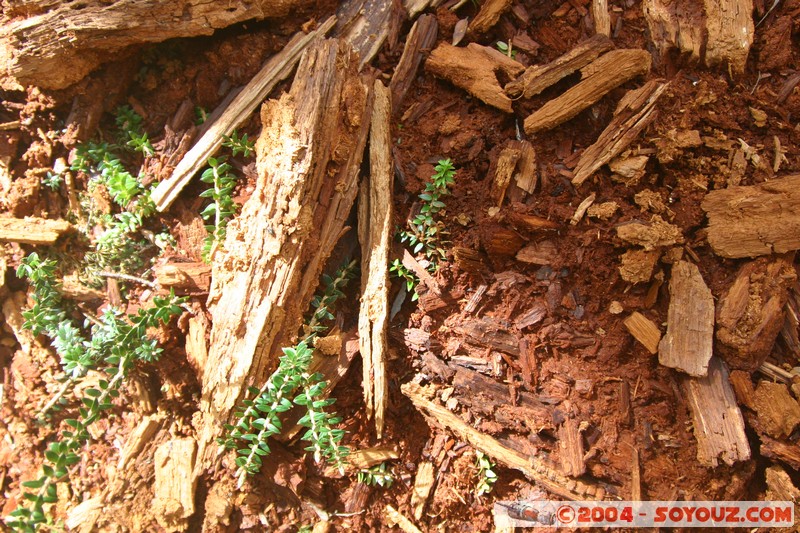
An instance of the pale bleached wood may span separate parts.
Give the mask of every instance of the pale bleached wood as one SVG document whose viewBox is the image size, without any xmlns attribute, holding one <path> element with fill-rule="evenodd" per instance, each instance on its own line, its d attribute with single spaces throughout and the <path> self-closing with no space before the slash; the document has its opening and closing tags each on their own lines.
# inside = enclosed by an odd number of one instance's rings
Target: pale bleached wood
<svg viewBox="0 0 800 533">
<path fill-rule="evenodd" d="M 522 75 L 506 84 L 505 91 L 511 98 L 517 98 L 521 96 L 528 98 L 534 96 L 593 61 L 602 54 L 613 48 L 613 43 L 608 37 L 601 35 L 596 35 L 580 43 L 571 50 L 550 63 L 528 67 Z"/>
<path fill-rule="evenodd" d="M 363 364 L 363 386 L 367 416 L 374 417 L 377 437 L 382 438 L 387 396 L 386 364 L 388 353 L 388 338 L 389 288 L 388 273 L 389 257 L 393 231 L 393 184 L 394 168 L 392 154 L 391 121 L 392 106 L 390 90 L 376 79 L 373 90 L 374 94 L 370 138 L 370 174 L 362 181 L 361 194 L 359 200 L 359 236 L 362 252 L 361 272 L 362 276 L 362 291 L 358 324 L 360 347 Z"/>
<path fill-rule="evenodd" d="M 707 39 L 706 37 L 705 61 L 708 66 L 723 65 L 729 65 L 733 73 L 740 74 L 744 72 L 750 48 L 754 40 L 753 0 L 705 0 Z"/>
<path fill-rule="evenodd" d="M 422 533 L 422 531 L 409 519 L 404 515 L 398 511 L 391 505 L 387 504 L 385 507 L 384 512 L 387 524 L 399 527 L 404 533 Z"/>
<path fill-rule="evenodd" d="M 582 475 L 586 472 L 586 467 L 584 459 L 584 450 L 582 436 L 579 430 L 579 424 L 577 420 L 569 418 L 561 425 L 558 431 L 558 447 L 562 470 L 566 476 L 577 477 Z"/>
<path fill-rule="evenodd" d="M 13 242 L 37 245 L 49 245 L 54 244 L 59 237 L 73 228 L 69 222 L 62 220 L 45 219 L 36 217 L 17 218 L 4 216 L 0 217 L 0 242 Z"/>
<path fill-rule="evenodd" d="M 655 323 L 640 313 L 635 311 L 631 315 L 624 320 L 624 324 L 633 337 L 641 343 L 650 353 L 655 354 L 658 352 L 658 346 L 661 339 L 661 331 Z"/>
<path fill-rule="evenodd" d="M 596 34 L 603 35 L 609 37 L 611 34 L 611 22 L 608 10 L 608 0 L 592 0 L 591 12 Z"/>
<path fill-rule="evenodd" d="M 669 287 L 670 297 L 667 321 L 667 332 L 659 344 L 659 361 L 662 365 L 679 370 L 692 376 L 700 377 L 707 375 L 709 362 L 712 356 L 712 350 L 714 327 L 714 301 L 711 292 L 706 285 L 697 266 L 686 261 L 680 261 L 673 265 Z"/>
<path fill-rule="evenodd" d="M 283 16 L 300 6 L 310 4 L 309 0 L 260 0 L 232 4 L 191 0 L 122 0 L 110 3 L 97 0 L 88 0 L 81 2 L 65 3 L 43 14 L 6 24 L 0 31 L 0 70 L 4 75 L 0 84 L 5 90 L 30 85 L 51 89 L 60 89 L 77 82 L 105 61 L 115 60 L 130 47 L 143 44 L 160 42 L 173 38 L 211 35 L 216 30 L 248 20 Z"/>
<path fill-rule="evenodd" d="M 393 8 L 393 0 L 344 0 L 340 5 L 336 13 L 338 21 L 333 34 L 348 41 L 360 57 L 359 69 L 371 61 L 382 47 L 389 34 Z"/>
<path fill-rule="evenodd" d="M 605 488 L 587 481 L 573 480 L 547 464 L 539 457 L 525 455 L 500 443 L 497 439 L 473 429 L 445 407 L 429 400 L 435 393 L 431 386 L 420 386 L 412 381 L 401 386 L 401 390 L 432 425 L 451 431 L 456 436 L 489 456 L 499 464 L 519 471 L 546 490 L 566 499 L 573 500 L 602 500 L 605 494 Z"/>
<path fill-rule="evenodd" d="M 558 97 L 555 98 L 527 117 L 524 122 L 525 132 L 530 135 L 540 131 L 553 128 L 569 120 L 596 103 L 611 90 L 636 77 L 647 73 L 650 69 L 651 57 L 647 51 L 635 49 L 613 50 L 601 56 L 582 69 L 583 77 L 581 81 Z"/>
<path fill-rule="evenodd" d="M 524 70 L 523 65 L 492 48 L 473 43 L 464 48 L 458 48 L 446 43 L 442 43 L 433 50 L 427 60 L 425 68 L 436 76 L 448 80 L 456 86 L 465 90 L 485 103 L 508 113 L 512 112 L 512 101 L 504 92 L 497 79 L 497 73 L 502 73 L 506 76 L 515 77 L 519 76 Z"/>
<path fill-rule="evenodd" d="M 410 19 L 413 19 L 433 3 L 439 3 L 437 2 L 431 2 L 431 0 L 404 0 L 403 5 Z"/>
<path fill-rule="evenodd" d="M 241 215 L 229 224 L 225 244 L 214 256 L 212 282 L 208 303 L 213 323 L 197 427 L 202 461 L 198 461 L 198 469 L 214 462 L 215 440 L 247 385 L 262 386 L 282 347 L 293 344 L 299 324 L 316 288 L 321 270 L 342 233 L 358 192 L 357 180 L 369 127 L 371 88 L 358 73 L 358 58 L 347 43 L 336 40 L 322 40 L 313 45 L 304 55 L 289 93 L 263 104 L 261 111 L 262 130 L 256 145 L 258 175 L 255 190 L 242 209 Z"/>
<path fill-rule="evenodd" d="M 416 79 L 419 66 L 430 51 L 435 43 L 438 33 L 438 23 L 434 15 L 427 14 L 421 16 L 413 25 L 406 39 L 403 52 L 396 66 L 389 86 L 392 94 L 393 113 L 399 112 L 406 94 Z"/>
<path fill-rule="evenodd" d="M 760 434 L 765 433 L 771 437 L 779 439 L 785 439 L 793 433 L 794 429 L 800 425 L 800 405 L 797 400 L 793 398 L 786 384 L 761 381 L 755 389 L 753 400 L 754 409 L 758 422 L 757 428 Z"/>
<path fill-rule="evenodd" d="M 603 165 L 609 162 L 624 151 L 656 117 L 655 104 L 669 84 L 651 80 L 640 88 L 628 92 L 619 103 L 615 111 L 614 117 L 595 142 L 583 152 L 574 170 L 573 184 L 577 186 L 581 184 L 590 177 Z"/>
<path fill-rule="evenodd" d="M 472 37 L 479 36 L 485 33 L 497 24 L 500 18 L 513 4 L 513 0 L 487 0 L 480 5 L 480 10 L 473 20 L 469 23 L 468 35 Z"/>
<path fill-rule="evenodd" d="M 269 59 L 262 68 L 231 102 L 222 104 L 212 114 L 219 113 L 219 117 L 206 130 L 179 162 L 169 178 L 161 182 L 152 193 L 152 199 L 159 211 L 164 211 L 172 204 L 182 189 L 190 182 L 193 177 L 222 146 L 223 136 L 232 134 L 235 129 L 250 116 L 277 84 L 288 76 L 300 60 L 302 53 L 316 40 L 329 32 L 336 22 L 335 17 L 330 17 L 315 30 L 307 34 L 300 32 L 296 34 L 283 50 Z"/>
<path fill-rule="evenodd" d="M 434 463 L 428 461 L 424 461 L 418 465 L 411 497 L 411 505 L 415 519 L 419 521 L 422 517 L 424 509 L 434 485 L 436 478 Z"/>
<path fill-rule="evenodd" d="M 210 327 L 207 319 L 201 312 L 189 319 L 189 330 L 186 336 L 186 340 L 185 347 L 187 360 L 193 368 L 200 381 L 202 381 L 208 358 L 208 350 L 207 337 Z"/>
<path fill-rule="evenodd" d="M 736 186 L 708 193 L 701 204 L 708 217 L 708 241 L 715 253 L 720 256 L 730 258 L 752 257 L 777 253 L 782 253 L 800 249 L 800 173 L 751 186 Z"/>
<path fill-rule="evenodd" d="M 155 472 L 153 512 L 160 526 L 169 531 L 185 531 L 188 527 L 188 520 L 195 512 L 194 500 L 195 496 L 196 481 L 190 474 L 194 467 L 197 449 L 195 440 L 189 437 L 171 440 L 159 446 L 155 453 L 154 462 Z"/>
<path fill-rule="evenodd" d="M 744 421 L 729 381 L 728 371 L 723 361 L 715 357 L 709 363 L 707 376 L 699 378 L 687 377 L 683 379 L 683 386 L 692 415 L 694 435 L 697 441 L 697 459 L 703 465 L 716 468 L 720 459 L 728 465 L 733 465 L 736 461 L 747 461 L 751 455 L 749 444 L 745 431 Z"/>
<path fill-rule="evenodd" d="M 211 282 L 211 265 L 203 262 L 195 261 L 197 262 L 172 262 L 155 265 L 154 272 L 157 284 L 163 289 L 175 289 L 177 293 L 208 293 Z"/>
</svg>

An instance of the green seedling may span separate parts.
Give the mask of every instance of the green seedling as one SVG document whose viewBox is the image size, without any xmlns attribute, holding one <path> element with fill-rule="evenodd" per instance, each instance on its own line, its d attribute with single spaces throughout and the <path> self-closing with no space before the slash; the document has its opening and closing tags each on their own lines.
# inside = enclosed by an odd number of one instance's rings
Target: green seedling
<svg viewBox="0 0 800 533">
<path fill-rule="evenodd" d="M 494 471 L 495 465 L 487 455 L 480 451 L 476 451 L 476 466 L 478 469 L 478 480 L 476 486 L 476 493 L 478 497 L 488 494 L 492 491 L 494 485 L 497 480 L 497 475 Z"/>
</svg>

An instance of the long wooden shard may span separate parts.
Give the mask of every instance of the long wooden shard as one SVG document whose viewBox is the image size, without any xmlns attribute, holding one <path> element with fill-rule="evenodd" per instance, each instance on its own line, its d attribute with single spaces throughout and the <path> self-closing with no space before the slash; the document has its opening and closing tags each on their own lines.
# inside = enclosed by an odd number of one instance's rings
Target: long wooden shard
<svg viewBox="0 0 800 533">
<path fill-rule="evenodd" d="M 421 16 L 413 25 L 407 37 L 402 55 L 396 67 L 389 86 L 392 94 L 393 113 L 399 111 L 406 94 L 417 76 L 417 71 L 422 61 L 430 51 L 436 40 L 438 33 L 438 23 L 434 15 L 428 14 Z"/>
<path fill-rule="evenodd" d="M 362 293 L 358 324 L 360 350 L 363 362 L 363 386 L 368 417 L 374 414 L 377 437 L 382 436 L 387 395 L 386 378 L 387 343 L 389 306 L 388 297 L 388 269 L 393 223 L 392 195 L 394 170 L 392 155 L 391 122 L 392 103 L 390 91 L 377 79 L 374 88 L 374 100 L 370 138 L 370 175 L 362 183 L 359 201 L 359 237 L 362 249 Z"/>
<path fill-rule="evenodd" d="M 71 224 L 64 220 L 43 219 L 37 217 L 17 218 L 6 216 L 0 217 L 0 242 L 14 242 L 41 245 L 47 245 L 54 244 L 59 237 L 72 228 Z"/>
<path fill-rule="evenodd" d="M 207 160 L 217 152 L 223 141 L 223 136 L 231 134 L 235 128 L 247 119 L 279 82 L 287 77 L 298 63 L 303 52 L 318 38 L 325 35 L 332 29 L 336 19 L 332 16 L 314 31 L 307 34 L 301 32 L 295 35 L 283 50 L 268 60 L 262 68 L 231 102 L 222 110 L 218 117 L 180 161 L 169 178 L 159 183 L 151 196 L 158 210 L 165 211 L 177 197 L 180 192 L 200 169 L 207 164 Z"/>
<path fill-rule="evenodd" d="M 66 2 L 46 13 L 5 25 L 0 31 L 0 72 L 4 75 L 0 84 L 4 89 L 14 89 L 28 84 L 50 89 L 60 89 L 77 82 L 105 61 L 117 59 L 120 53 L 131 46 L 161 42 L 171 38 L 210 35 L 215 31 L 247 20 L 283 16 L 300 6 L 310 4 L 309 0 L 258 0 L 231 4 L 193 0 L 124 0 L 113 2 L 89 0 L 82 2 Z"/>
<path fill-rule="evenodd" d="M 224 249 L 214 255 L 209 304 L 213 319 L 208 360 L 203 378 L 201 409 L 198 430 L 200 445 L 198 468 L 204 468 L 212 458 L 207 452 L 246 387 L 263 384 L 282 346 L 290 344 L 316 286 L 323 266 L 341 235 L 358 191 L 357 180 L 369 126 L 371 88 L 358 73 L 358 57 L 347 44 L 337 40 L 323 40 L 312 46 L 304 55 L 291 90 L 279 99 L 268 101 L 261 109 L 262 130 L 256 146 L 258 176 L 255 190 L 244 206 L 240 216 L 229 224 Z"/>
</svg>

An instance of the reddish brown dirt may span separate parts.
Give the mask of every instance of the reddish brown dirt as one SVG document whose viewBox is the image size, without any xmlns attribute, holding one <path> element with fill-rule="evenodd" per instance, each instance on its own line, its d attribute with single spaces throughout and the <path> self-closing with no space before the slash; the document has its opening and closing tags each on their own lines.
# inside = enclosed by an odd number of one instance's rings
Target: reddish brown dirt
<svg viewBox="0 0 800 533">
<path fill-rule="evenodd" d="M 564 125 L 530 139 L 536 149 L 539 181 L 535 194 L 515 197 L 501 209 L 544 217 L 559 224 L 555 231 L 531 232 L 490 214 L 491 168 L 505 142 L 516 138 L 524 117 L 575 81 L 569 78 L 527 102 L 517 103 L 515 116 L 492 109 L 449 84 L 421 71 L 397 117 L 413 106 L 429 108 L 418 119 L 393 124 L 398 179 L 395 189 L 396 223 L 401 227 L 438 159 L 451 158 L 458 170 L 444 219 L 453 244 L 483 253 L 485 268 L 466 272 L 449 259 L 435 276 L 448 292 L 464 296 L 456 303 L 426 314 L 407 301 L 390 326 L 389 405 L 384 443 L 396 448 L 401 458 L 390 464 L 397 481 L 388 489 L 358 486 L 354 478 L 329 478 L 303 453 L 301 444 L 274 444 L 274 461 L 243 492 L 231 496 L 233 511 L 227 530 L 290 531 L 318 520 L 307 500 L 339 516 L 331 517 L 334 530 L 388 531 L 384 510 L 387 503 L 411 517 L 410 496 L 419 462 L 434 461 L 437 483 L 419 526 L 425 531 L 491 531 L 494 500 L 543 496 L 534 483 L 515 471 L 498 468 L 499 480 L 490 496 L 475 497 L 475 451 L 444 432 L 430 427 L 399 389 L 421 371 L 440 383 L 415 350 L 403 342 L 404 328 L 423 328 L 443 347 L 438 356 L 468 355 L 492 361 L 497 353 L 461 342 L 452 329 L 474 316 L 511 322 L 542 300 L 548 309 L 544 321 L 512 334 L 536 344 L 535 387 L 525 387 L 516 362 L 492 378 L 531 392 L 560 413 L 586 422 L 587 478 L 605 483 L 620 499 L 630 498 L 632 449 L 640 451 L 643 496 L 650 500 L 764 498 L 764 460 L 758 456 L 758 437 L 750 435 L 755 458 L 750 462 L 712 468 L 699 465 L 691 418 L 678 377 L 630 336 L 621 320 L 636 309 L 660 326 L 667 319 L 667 285 L 628 284 L 619 275 L 620 256 L 630 248 L 616 237 L 615 227 L 625 222 L 650 219 L 653 213 L 639 207 L 633 197 L 645 189 L 656 192 L 665 204 L 662 217 L 679 227 L 686 243 L 678 251 L 694 260 L 717 300 L 730 285 L 741 262 L 717 258 L 704 239 L 705 216 L 699 205 L 707 190 L 724 187 L 732 164 L 729 152 L 706 147 L 670 148 L 669 131 L 678 128 L 753 146 L 768 163 L 764 169 L 746 164 L 740 184 L 756 184 L 772 177 L 773 137 L 778 136 L 787 158 L 778 175 L 800 171 L 799 92 L 795 90 L 781 103 L 775 101 L 798 59 L 797 32 L 800 10 L 796 2 L 782 2 L 759 27 L 745 73 L 738 78 L 670 57 L 656 64 L 648 78 L 666 78 L 671 84 L 658 105 L 658 117 L 631 147 L 652 155 L 641 180 L 632 186 L 613 181 L 605 166 L 577 191 L 569 179 L 580 152 L 592 143 L 610 120 L 618 99 L 642 79 L 618 89 Z M 77 143 L 114 123 L 108 111 L 125 102 L 142 114 L 156 144 L 164 139 L 164 127 L 184 100 L 211 110 L 230 88 L 244 84 L 308 17 L 320 20 L 331 11 L 330 2 L 309 14 L 301 13 L 285 21 L 241 25 L 209 38 L 165 43 L 135 54 L 138 60 L 107 67 L 74 88 L 49 94 L 36 90 L 1 94 L 0 122 L 21 121 L 20 128 L 0 131 L 0 159 L 9 157 L 13 183 L 3 184 L 2 209 L 16 215 L 66 216 L 68 198 L 38 186 L 41 174 Z M 36 410 L 53 392 L 58 362 L 40 346 L 26 356 L 7 326 L 0 345 L 4 373 L 0 457 L 0 498 L 5 516 L 18 502 L 20 482 L 34 477 L 43 449 L 57 428 L 30 422 Z M 120 447 L 137 422 L 131 412 L 147 412 L 139 393 L 129 389 L 109 418 L 95 424 L 96 437 L 72 472 L 58 514 L 95 494 L 113 478 Z M 199 399 L 198 381 L 183 349 L 187 324 L 172 328 L 163 360 L 136 373 L 152 404 L 179 420 L 177 436 L 192 434 L 191 418 Z M 532 0 L 519 2 L 532 17 L 527 28 L 509 14 L 481 43 L 492 44 L 522 31 L 540 45 L 535 56 L 519 51 L 516 59 L 527 65 L 549 62 L 589 35 L 586 18 L 568 6 L 560 18 L 551 15 L 560 6 Z M 124 494 L 109 504 L 99 527 L 111 530 L 159 530 L 150 512 L 153 479 L 152 454 L 158 443 L 149 443 L 141 453 Z M 360 359 L 333 393 L 353 450 L 378 444 L 362 409 Z M 197 231 L 200 184 L 193 184 L 155 226 L 166 224 L 177 241 L 175 256 L 199 258 Z M 528 265 L 486 247 L 497 228 L 514 229 L 523 243 L 554 242 L 558 254 L 549 266 Z M 649 49 L 647 29 L 638 1 L 612 1 L 615 46 Z M 485 419 L 481 428 L 557 464 L 556 436 L 552 429 L 525 434 Z M 598 203 L 615 200 L 620 208 L 610 220 L 588 219 L 569 225 L 577 205 L 593 191 Z M 457 15 L 439 8 L 440 40 L 449 41 L 457 19 L 474 14 L 469 2 Z M 383 51 L 374 65 L 378 73 L 391 74 L 403 48 Z M 633 422 L 620 419 L 620 383 L 630 385 Z M 481 283 L 490 286 L 472 317 L 463 312 L 466 301 Z M 61 131 L 70 115 L 78 125 L 59 142 L 46 142 L 39 133 Z M 199 483 L 197 505 L 202 510 L 212 481 L 229 475 L 218 471 Z M 7 245 L 5 261 L 15 267 L 30 247 Z M 252 189 L 252 167 L 245 168 L 251 180 L 237 189 L 237 202 L 245 201 Z M 340 314 L 346 326 L 355 323 L 353 295 Z M 774 355 L 778 363 L 796 367 L 797 361 L 778 345 Z M 656 266 L 656 276 L 669 276 L 670 263 L 663 258 Z M 9 270 L 5 290 L 25 290 Z M 755 124 L 750 107 L 766 112 L 766 124 Z M 242 131 L 258 134 L 256 116 Z M 611 314 L 609 305 L 618 301 L 626 313 Z M 461 404 L 454 412 L 475 420 Z M 203 517 L 195 516 L 191 528 L 198 528 Z M 239 169 L 253 161 L 236 160 Z M 69 255 L 70 244 L 56 251 Z"/>
</svg>

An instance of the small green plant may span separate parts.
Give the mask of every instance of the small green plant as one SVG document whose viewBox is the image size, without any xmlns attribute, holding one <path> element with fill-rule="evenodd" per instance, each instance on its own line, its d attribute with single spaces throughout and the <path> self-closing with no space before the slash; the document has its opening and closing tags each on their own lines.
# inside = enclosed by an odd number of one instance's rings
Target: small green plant
<svg viewBox="0 0 800 533">
<path fill-rule="evenodd" d="M 142 117 L 135 112 L 130 106 L 125 105 L 117 108 L 116 123 L 119 130 L 122 142 L 135 151 L 139 152 L 146 156 L 152 156 L 155 152 L 150 142 L 147 134 L 142 130 Z"/>
<path fill-rule="evenodd" d="M 512 48 L 510 44 L 503 41 L 498 41 L 496 44 L 497 49 L 504 54 L 515 60 L 517 52 Z"/>
<path fill-rule="evenodd" d="M 406 289 L 408 293 L 413 293 L 412 301 L 418 301 L 419 296 L 415 289 L 419 281 L 415 274 L 403 264 L 399 259 L 395 259 L 390 265 L 389 271 L 406 283 Z"/>
<path fill-rule="evenodd" d="M 199 195 L 204 198 L 211 198 L 212 202 L 200 213 L 203 219 L 212 223 L 205 225 L 208 233 L 203 245 L 203 259 L 209 263 L 215 249 L 225 238 L 228 221 L 235 214 L 237 207 L 231 196 L 238 177 L 232 173 L 232 169 L 223 157 L 208 159 L 209 168 L 205 170 L 201 176 L 202 181 L 211 185 L 211 187 Z"/>
<path fill-rule="evenodd" d="M 305 412 L 298 423 L 308 429 L 300 439 L 310 442 L 306 450 L 313 453 L 316 462 L 326 461 L 343 471 L 349 449 L 340 444 L 345 431 L 333 427 L 342 420 L 326 410 L 336 399 L 322 397 L 327 384 L 320 373 L 309 374 L 309 368 L 313 354 L 313 339 L 327 329 L 326 322 L 333 318 L 331 310 L 335 302 L 343 296 L 342 290 L 354 275 L 357 265 L 355 259 L 339 269 L 333 277 L 323 276 L 324 292 L 312 300 L 313 313 L 304 328 L 304 336 L 295 346 L 284 348 L 277 368 L 260 389 L 252 387 L 247 391 L 252 398 L 244 401 L 236 411 L 234 423 L 225 426 L 228 433 L 226 438 L 219 439 L 219 444 L 229 449 L 236 449 L 237 485 L 241 486 L 248 475 L 253 475 L 261 469 L 263 457 L 270 453 L 269 438 L 280 433 L 282 429 L 280 415 L 296 405 L 304 406 Z"/>
<path fill-rule="evenodd" d="M 246 134 L 239 136 L 238 131 L 234 130 L 230 136 L 223 136 L 223 146 L 230 149 L 233 156 L 234 157 L 241 153 L 245 157 L 249 157 L 254 151 L 254 141 L 248 139 L 248 135 Z"/>
<path fill-rule="evenodd" d="M 356 477 L 358 481 L 367 485 L 373 486 L 377 485 L 383 488 L 390 488 L 394 482 L 395 478 L 393 472 L 386 469 L 388 468 L 386 462 L 380 464 L 367 469 L 361 469 Z"/>
<path fill-rule="evenodd" d="M 45 177 L 43 177 L 41 181 L 42 185 L 48 187 L 54 191 L 60 188 L 61 184 L 63 183 L 63 179 L 61 175 L 53 172 L 52 171 L 48 171 Z"/>
<path fill-rule="evenodd" d="M 195 106 L 194 111 L 195 117 L 194 121 L 195 125 L 201 125 L 206 121 L 208 117 L 208 113 L 203 107 L 199 106 Z"/>
<path fill-rule="evenodd" d="M 476 493 L 479 497 L 489 493 L 492 491 L 494 484 L 497 480 L 497 475 L 494 471 L 495 465 L 487 455 L 480 451 L 476 451 L 476 466 L 478 469 L 478 481 L 476 487 Z"/>
<path fill-rule="evenodd" d="M 23 482 L 25 505 L 21 505 L 11 513 L 7 525 L 13 529 L 23 531 L 33 531 L 48 521 L 45 505 L 57 502 L 56 484 L 67 477 L 69 467 L 81 461 L 78 455 L 81 448 L 90 438 L 88 427 L 100 418 L 102 412 L 111 408 L 131 368 L 137 361 L 150 362 L 157 360 L 162 350 L 147 334 L 147 330 L 169 321 L 171 317 L 180 313 L 184 298 L 177 298 L 172 292 L 166 298 L 154 297 L 152 309 L 139 309 L 138 314 L 125 317 L 117 310 L 109 308 L 89 328 L 89 338 L 85 334 L 86 323 L 83 329 L 74 325 L 64 308 L 64 302 L 58 289 L 55 260 L 41 259 L 36 253 L 32 253 L 22 261 L 17 270 L 18 277 L 28 279 L 32 289 L 33 307 L 23 312 L 24 326 L 35 334 L 44 334 L 49 337 L 60 358 L 66 381 L 77 382 L 91 370 L 99 370 L 106 375 L 96 383 L 85 388 L 77 412 L 79 416 L 64 421 L 70 429 L 62 431 L 60 440 L 50 443 L 46 450 L 41 474 L 37 479 Z"/>
</svg>

